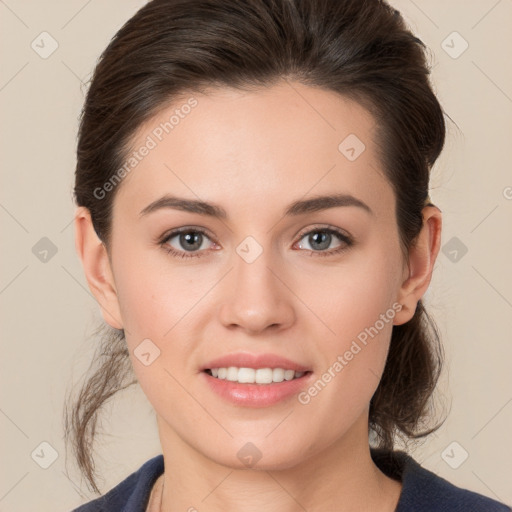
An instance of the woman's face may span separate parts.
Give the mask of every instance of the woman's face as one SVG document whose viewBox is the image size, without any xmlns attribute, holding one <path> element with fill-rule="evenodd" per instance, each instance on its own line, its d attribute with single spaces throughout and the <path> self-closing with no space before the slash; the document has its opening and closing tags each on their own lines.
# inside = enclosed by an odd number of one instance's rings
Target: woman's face
<svg viewBox="0 0 512 512">
<path fill-rule="evenodd" d="M 257 462 L 259 468 L 287 468 L 318 454 L 332 445 L 367 436 L 368 407 L 383 372 L 393 325 L 407 321 L 397 301 L 407 270 L 400 253 L 393 190 L 384 177 L 374 141 L 376 125 L 371 115 L 356 103 L 329 92 L 291 82 L 249 93 L 226 89 L 188 96 L 162 111 L 138 131 L 129 156 L 136 159 L 120 186 L 114 201 L 111 262 L 121 323 L 125 331 L 132 362 L 141 387 L 156 410 L 162 443 L 170 448 L 182 442 L 214 461 L 236 468 Z M 249 384 L 217 379 L 203 370 L 214 367 L 293 368 L 294 364 L 308 371 L 299 379 L 271 384 Z M 228 378 L 268 378 L 269 371 L 238 371 L 228 370 Z M 315 197 L 336 195 L 345 200 L 310 202 Z M 168 195 L 182 202 L 163 204 L 148 207 Z M 249 358 L 215 363 L 211 361 L 236 354 Z M 200 201 L 213 205 L 190 211 L 189 206 Z M 272 357 L 286 358 L 289 362 L 271 361 Z M 270 356 L 268 361 L 254 359 L 260 355 Z M 269 372 L 279 380 L 282 371 Z M 167 235 L 181 228 L 185 234 Z M 222 208 L 225 216 L 211 215 Z"/>
</svg>

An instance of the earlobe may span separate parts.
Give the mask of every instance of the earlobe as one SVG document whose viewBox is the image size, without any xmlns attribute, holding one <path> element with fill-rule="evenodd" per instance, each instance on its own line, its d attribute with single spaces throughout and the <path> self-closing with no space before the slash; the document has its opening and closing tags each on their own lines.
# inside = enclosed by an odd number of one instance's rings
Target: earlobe
<svg viewBox="0 0 512 512">
<path fill-rule="evenodd" d="M 409 250 L 409 272 L 402 284 L 397 301 L 402 305 L 401 311 L 395 316 L 394 325 L 400 325 L 409 321 L 414 315 L 416 308 L 418 302 L 428 289 L 432 276 L 433 268 L 440 248 L 442 224 L 442 215 L 440 210 L 434 206 L 428 206 L 423 209 L 423 225 L 416 242 Z"/>
<path fill-rule="evenodd" d="M 94 229 L 89 210 L 85 207 L 78 207 L 75 213 L 75 249 L 82 263 L 89 287 L 100 307 L 104 320 L 111 326 L 117 329 L 123 329 L 121 320 L 120 309 L 113 274 L 111 269 L 107 251 L 105 246 L 99 238 Z"/>
</svg>

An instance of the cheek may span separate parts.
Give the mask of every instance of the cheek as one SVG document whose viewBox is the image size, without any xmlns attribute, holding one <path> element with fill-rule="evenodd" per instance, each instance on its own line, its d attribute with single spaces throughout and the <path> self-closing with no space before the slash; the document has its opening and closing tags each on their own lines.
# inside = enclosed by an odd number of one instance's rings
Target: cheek
<svg viewBox="0 0 512 512">
<path fill-rule="evenodd" d="M 386 256 L 384 249 L 376 249 L 361 251 L 353 255 L 338 267 L 331 267 L 329 271 L 315 277 L 315 287 L 311 286 L 311 279 L 304 281 L 301 286 L 305 301 L 317 315 L 327 328 L 325 341 L 332 340 L 331 344 L 341 349 L 348 341 L 357 338 L 359 334 L 364 340 L 364 333 L 377 323 L 377 328 L 385 337 L 390 335 L 392 324 L 392 319 L 396 311 L 392 308 L 397 290 L 397 260 L 390 255 Z M 388 314 L 383 324 L 380 320 L 382 315 Z"/>
<path fill-rule="evenodd" d="M 162 392 L 162 382 L 166 387 L 166 395 L 169 399 L 179 392 L 179 386 L 172 386 L 172 375 L 195 371 L 190 356 L 195 347 L 194 340 L 198 338 L 194 330 L 202 326 L 204 308 L 207 301 L 204 294 L 216 283 L 215 276 L 202 272 L 198 276 L 198 271 L 189 266 L 186 270 L 175 265 L 170 271 L 165 262 L 165 258 L 159 258 L 155 266 L 155 259 L 134 253 L 116 262 L 116 284 L 120 309 L 127 343 L 134 370 L 141 386 L 152 403 Z M 157 354 L 153 362 L 146 367 L 137 356 L 148 351 L 151 353 L 150 360 Z"/>
<path fill-rule="evenodd" d="M 334 439 L 342 432 L 347 431 L 367 407 L 379 384 L 385 365 L 396 311 L 389 302 L 389 291 L 386 287 L 386 279 L 376 279 L 358 288 L 351 288 L 341 292 L 323 309 L 325 315 L 323 319 L 336 334 L 328 333 L 318 339 L 318 360 L 322 363 L 317 373 L 317 379 L 298 399 L 304 407 L 304 414 L 329 420 L 324 422 L 317 436 L 327 439 Z"/>
<path fill-rule="evenodd" d="M 133 251 L 125 256 L 114 263 L 116 270 L 116 284 L 120 309 L 125 329 L 140 336 L 160 339 L 182 318 L 190 311 L 204 293 L 203 285 L 190 272 L 182 271 L 176 266 L 170 271 L 170 266 L 165 266 L 165 253 L 162 249 L 163 257 L 149 257 L 142 250 L 138 253 Z"/>
<path fill-rule="evenodd" d="M 334 269 L 322 280 L 323 286 L 315 287 L 308 303 L 313 311 L 318 312 L 324 327 L 320 322 L 314 327 L 322 354 L 321 359 L 323 366 L 321 381 L 334 382 L 328 385 L 337 396 L 332 399 L 339 403 L 349 403 L 356 408 L 370 399 L 378 384 L 384 368 L 393 326 L 393 320 L 400 306 L 394 302 L 396 283 L 396 261 L 390 252 L 387 257 L 384 251 L 375 249 L 356 256 L 342 269 Z M 320 331 L 324 335 L 318 336 Z"/>
</svg>

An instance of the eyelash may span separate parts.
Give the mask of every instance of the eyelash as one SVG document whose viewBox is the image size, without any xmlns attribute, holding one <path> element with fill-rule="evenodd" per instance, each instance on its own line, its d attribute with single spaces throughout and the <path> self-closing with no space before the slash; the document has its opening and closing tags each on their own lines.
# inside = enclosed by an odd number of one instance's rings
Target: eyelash
<svg viewBox="0 0 512 512">
<path fill-rule="evenodd" d="M 176 250 L 171 246 L 166 243 L 176 236 L 183 233 L 198 233 L 204 235 L 209 238 L 211 238 L 205 230 L 198 228 L 185 227 L 171 231 L 170 233 L 166 233 L 158 243 L 166 252 L 174 257 L 181 258 L 190 258 L 201 257 L 205 255 L 206 251 L 189 252 Z M 307 235 L 314 233 L 323 233 L 332 234 L 336 236 L 345 244 L 331 251 L 315 251 L 309 250 L 312 256 L 326 257 L 340 254 L 348 249 L 353 245 L 354 241 L 351 237 L 346 235 L 339 230 L 333 227 L 317 227 L 304 232 L 299 235 L 299 241 Z"/>
</svg>

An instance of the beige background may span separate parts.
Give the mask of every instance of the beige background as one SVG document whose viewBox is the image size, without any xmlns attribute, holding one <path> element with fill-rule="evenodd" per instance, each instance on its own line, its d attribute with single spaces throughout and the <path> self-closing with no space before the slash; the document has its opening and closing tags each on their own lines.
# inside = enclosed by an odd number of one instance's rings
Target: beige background
<svg viewBox="0 0 512 512">
<path fill-rule="evenodd" d="M 0 511 L 67 511 L 95 497 L 88 492 L 70 456 L 66 459 L 61 418 L 64 393 L 88 366 L 95 344 L 90 335 L 101 319 L 96 303 L 90 294 L 74 247 L 72 190 L 77 119 L 83 101 L 85 86 L 97 57 L 120 26 L 145 2 L 141 0 L 66 0 L 38 1 L 0 0 L 0 31 L 3 61 L 0 76 L 2 187 L 0 197 L 0 219 L 3 236 L 0 287 L 2 334 L 0 422 L 2 450 L 0 489 Z M 443 334 L 447 360 L 441 388 L 452 411 L 443 427 L 412 453 L 418 462 L 453 483 L 512 504 L 512 448 L 510 442 L 512 419 L 511 335 L 512 325 L 512 173 L 511 158 L 512 110 L 512 75 L 510 65 L 512 6 L 511 0 L 393 0 L 416 34 L 432 49 L 433 79 L 443 107 L 459 128 L 449 121 L 446 148 L 432 175 L 431 197 L 444 213 L 443 245 L 426 301 Z M 161 453 L 152 408 L 138 387 L 124 393 L 104 413 L 102 427 L 111 433 L 97 440 L 97 465 L 103 475 L 102 491 L 109 490 L 154 455 Z M 49 32 L 59 45 L 54 54 L 43 60 L 30 46 L 43 30 Z M 57 253 L 44 264 L 31 250 L 45 236 L 56 246 Z M 59 453 L 54 463 L 45 470 L 35 461 L 44 441 Z M 461 49 L 462 40 L 449 36 L 456 30 L 470 45 L 458 58 L 452 58 L 442 46 L 446 37 L 452 53 Z M 463 449 L 470 455 L 456 470 L 441 456 L 447 447 L 452 460 L 460 460 Z M 469 250 L 453 261 L 453 236 Z"/>
</svg>

